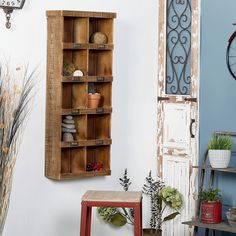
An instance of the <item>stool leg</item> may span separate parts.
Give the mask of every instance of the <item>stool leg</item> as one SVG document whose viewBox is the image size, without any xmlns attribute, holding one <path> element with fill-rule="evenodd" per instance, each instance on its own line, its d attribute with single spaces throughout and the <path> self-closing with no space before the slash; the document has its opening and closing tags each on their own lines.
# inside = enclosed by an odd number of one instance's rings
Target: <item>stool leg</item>
<svg viewBox="0 0 236 236">
<path fill-rule="evenodd" d="M 86 224 L 87 231 L 87 235 L 85 236 L 90 236 L 91 232 L 91 223 L 92 211 L 92 207 L 90 206 L 91 207 L 87 207 L 87 226 Z"/>
<path fill-rule="evenodd" d="M 87 236 L 87 224 L 88 226 L 87 217 L 87 204 L 84 202 L 82 202 L 81 205 L 81 216 L 80 231 L 80 236 Z"/>
<path fill-rule="evenodd" d="M 142 236 L 142 205 L 141 203 L 137 203 L 136 205 L 135 203 L 134 212 L 134 236 Z"/>
</svg>

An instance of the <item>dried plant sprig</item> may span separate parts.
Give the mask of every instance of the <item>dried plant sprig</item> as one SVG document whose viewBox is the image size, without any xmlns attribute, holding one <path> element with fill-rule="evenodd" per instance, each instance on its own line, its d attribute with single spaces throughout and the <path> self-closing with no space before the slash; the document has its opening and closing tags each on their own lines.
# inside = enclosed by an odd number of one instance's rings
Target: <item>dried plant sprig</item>
<svg viewBox="0 0 236 236">
<path fill-rule="evenodd" d="M 13 170 L 22 136 L 26 119 L 29 114 L 32 103 L 32 99 L 34 96 L 33 91 L 36 74 L 36 69 L 29 73 L 27 67 L 24 69 L 17 68 L 16 71 L 11 71 L 8 65 L 0 66 L 0 235 L 2 235 L 5 222 L 9 205 L 10 194 L 11 190 Z"/>
</svg>

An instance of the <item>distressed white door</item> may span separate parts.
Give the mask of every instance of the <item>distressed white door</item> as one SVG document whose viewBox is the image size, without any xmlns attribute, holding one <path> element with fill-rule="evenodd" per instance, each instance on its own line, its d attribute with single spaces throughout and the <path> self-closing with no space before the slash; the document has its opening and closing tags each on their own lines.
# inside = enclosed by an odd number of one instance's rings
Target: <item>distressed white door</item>
<svg viewBox="0 0 236 236">
<path fill-rule="evenodd" d="M 195 217 L 196 209 L 197 181 L 197 170 L 192 167 L 198 164 L 198 114 L 199 72 L 199 8 L 200 0 L 159 0 L 159 54 L 158 89 L 158 173 L 162 177 L 165 184 L 176 188 L 183 194 L 184 205 L 181 210 L 181 214 L 174 219 L 163 224 L 163 236 L 187 236 L 192 235 L 192 230 L 186 226 L 180 223 L 189 220 Z M 172 211 L 169 209 L 163 214 L 167 214 Z"/>
</svg>

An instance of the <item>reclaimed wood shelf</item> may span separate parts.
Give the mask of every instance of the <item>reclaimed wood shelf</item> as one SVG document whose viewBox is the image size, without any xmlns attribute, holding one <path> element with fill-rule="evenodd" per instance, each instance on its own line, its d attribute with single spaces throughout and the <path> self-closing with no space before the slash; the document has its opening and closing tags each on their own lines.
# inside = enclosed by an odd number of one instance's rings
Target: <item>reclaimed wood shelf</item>
<svg viewBox="0 0 236 236">
<path fill-rule="evenodd" d="M 83 171 L 76 173 L 62 173 L 59 178 L 54 179 L 56 180 L 66 180 L 82 178 L 89 177 L 104 176 L 111 175 L 111 170 L 105 170 L 103 171 Z"/>
<path fill-rule="evenodd" d="M 109 145 L 113 142 L 112 141 L 111 139 L 96 139 L 92 140 L 81 140 L 70 142 L 61 142 L 61 148 L 75 147 L 90 146 L 96 146 Z"/>
<path fill-rule="evenodd" d="M 111 76 L 75 76 L 77 77 L 69 76 L 63 76 L 62 78 L 62 82 L 65 83 L 85 83 L 90 82 L 97 83 L 95 82 L 100 83 L 111 82 L 113 81 L 113 77 Z"/>
<path fill-rule="evenodd" d="M 93 44 L 89 43 L 91 44 L 79 43 L 63 43 L 62 46 L 63 49 L 66 50 L 80 50 L 84 49 L 97 50 L 112 50 L 114 49 L 114 45 L 112 44 Z"/>
<path fill-rule="evenodd" d="M 102 12 L 68 11 L 46 11 L 48 31 L 47 56 L 47 83 L 46 106 L 45 172 L 45 176 L 51 179 L 58 180 L 83 178 L 84 177 L 105 176 L 111 174 L 110 165 L 110 151 L 112 142 L 111 135 L 112 93 L 113 71 L 112 64 L 114 44 L 113 43 L 113 22 L 116 17 L 116 13 Z M 96 32 L 101 32 L 107 36 L 107 42 L 101 44 L 91 43 L 91 35 Z M 101 97 L 97 108 L 89 108 L 88 93 L 99 93 Z M 73 65 L 76 70 L 80 70 L 84 76 L 73 76 L 73 73 L 65 73 L 65 64 Z M 74 141 L 66 142 L 62 132 L 70 128 L 67 126 L 74 127 L 72 134 Z M 74 125 L 62 124 L 65 119 L 72 119 Z"/>
<path fill-rule="evenodd" d="M 217 224 L 206 224 L 202 223 L 198 220 L 194 220 L 196 221 L 191 221 L 183 222 L 183 224 L 191 226 L 196 226 L 202 228 L 206 228 L 214 230 L 224 231 L 227 232 L 236 233 L 236 227 L 233 227 L 229 225 L 227 221 L 222 221 L 221 223 Z"/>
</svg>

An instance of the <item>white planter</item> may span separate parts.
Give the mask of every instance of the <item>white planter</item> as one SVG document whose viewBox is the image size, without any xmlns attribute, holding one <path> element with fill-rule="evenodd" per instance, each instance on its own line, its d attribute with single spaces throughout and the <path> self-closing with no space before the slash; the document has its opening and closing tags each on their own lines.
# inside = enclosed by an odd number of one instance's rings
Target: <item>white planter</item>
<svg viewBox="0 0 236 236">
<path fill-rule="evenodd" d="M 208 152 L 210 164 L 211 164 L 212 168 L 227 168 L 229 164 L 231 153 L 231 151 L 229 150 L 209 150 Z"/>
</svg>

